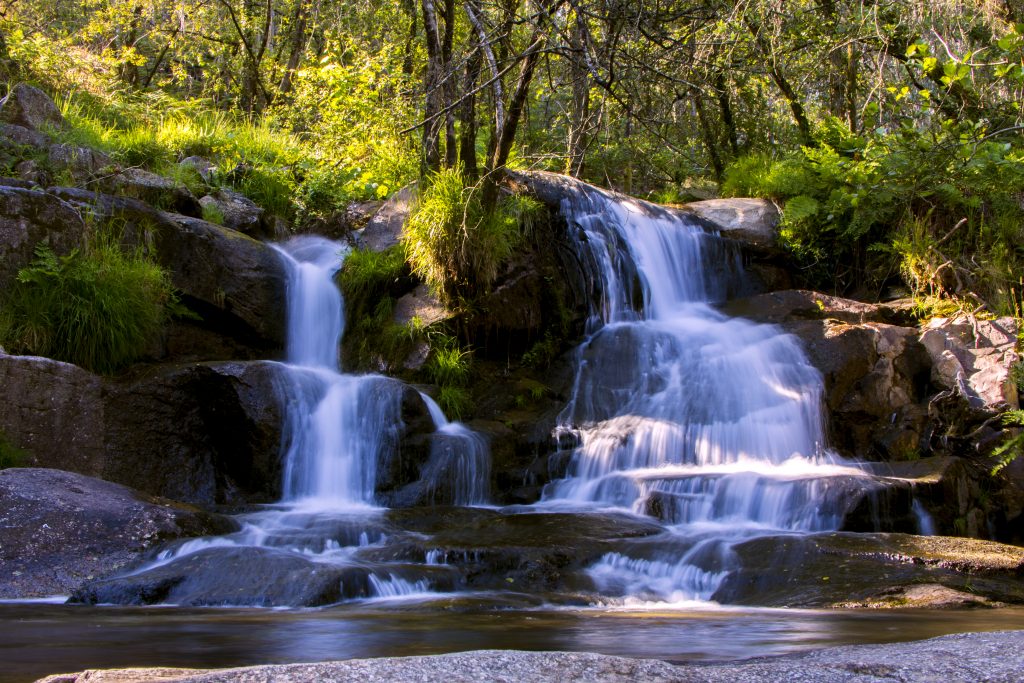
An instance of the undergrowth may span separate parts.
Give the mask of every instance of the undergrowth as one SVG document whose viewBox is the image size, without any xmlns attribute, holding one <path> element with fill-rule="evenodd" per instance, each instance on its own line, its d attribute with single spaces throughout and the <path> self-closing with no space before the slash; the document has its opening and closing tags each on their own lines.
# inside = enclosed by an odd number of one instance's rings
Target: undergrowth
<svg viewBox="0 0 1024 683">
<path fill-rule="evenodd" d="M 160 335 L 164 322 L 178 306 L 168 275 L 139 252 L 124 252 L 114 239 L 95 238 L 83 249 L 58 257 L 48 245 L 37 245 L 34 262 L 19 271 L 17 280 L 4 296 L 0 316 L 0 341 L 12 352 L 45 356 L 72 363 L 98 373 L 114 373 L 144 355 Z"/>
<path fill-rule="evenodd" d="M 29 462 L 29 454 L 24 450 L 12 444 L 4 432 L 0 430 L 0 470 L 17 467 L 23 467 Z"/>
<path fill-rule="evenodd" d="M 900 279 L 917 298 L 934 297 L 955 301 L 958 308 L 1013 315 L 1020 273 L 1024 267 L 1024 211 L 1018 197 L 1024 189 L 1024 154 L 1007 144 L 985 139 L 984 131 L 949 122 L 939 133 L 925 133 L 910 126 L 855 136 L 839 122 L 831 121 L 821 128 L 817 145 L 780 158 L 757 154 L 739 159 L 726 170 L 721 192 L 727 196 L 764 196 L 782 204 L 781 244 L 794 255 L 809 286 L 869 298 L 878 296 L 886 286 Z"/>
</svg>

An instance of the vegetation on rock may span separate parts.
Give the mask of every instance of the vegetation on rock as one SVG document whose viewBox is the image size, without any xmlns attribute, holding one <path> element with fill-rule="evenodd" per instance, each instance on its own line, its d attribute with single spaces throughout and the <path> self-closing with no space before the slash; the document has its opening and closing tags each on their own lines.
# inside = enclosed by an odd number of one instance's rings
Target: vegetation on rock
<svg viewBox="0 0 1024 683">
<path fill-rule="evenodd" d="M 46 245 L 37 246 L 35 261 L 19 272 L 17 282 L 4 296 L 0 313 L 0 339 L 10 351 L 50 357 L 73 363 L 99 373 L 115 372 L 143 355 L 157 341 L 168 315 L 179 308 L 168 275 L 139 252 L 125 252 L 114 240 L 94 239 L 87 249 L 59 257 Z"/>
</svg>

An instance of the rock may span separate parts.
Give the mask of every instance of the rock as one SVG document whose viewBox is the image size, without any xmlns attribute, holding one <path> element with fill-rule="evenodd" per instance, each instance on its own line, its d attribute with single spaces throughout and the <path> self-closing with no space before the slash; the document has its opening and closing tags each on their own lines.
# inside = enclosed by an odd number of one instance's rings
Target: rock
<svg viewBox="0 0 1024 683">
<path fill-rule="evenodd" d="M 176 538 L 229 532 L 235 525 L 226 518 L 205 513 L 191 507 L 153 498 L 119 485 L 64 471 L 28 468 L 0 470 L 0 577 L 0 598 L 35 597 L 68 593 L 84 580 L 105 576 L 124 569 L 137 561 L 158 544 Z"/>
<path fill-rule="evenodd" d="M 183 159 L 179 163 L 180 166 L 194 168 L 204 182 L 210 182 L 216 172 L 216 166 L 210 160 L 200 156 L 190 156 Z"/>
<path fill-rule="evenodd" d="M 50 175 L 48 171 L 41 166 L 37 161 L 29 159 L 18 163 L 14 169 L 18 176 L 17 182 L 12 183 L 10 182 L 4 183 L 12 186 L 23 187 L 29 189 L 43 187 L 50 183 Z"/>
<path fill-rule="evenodd" d="M 410 185 L 397 192 L 383 204 L 368 221 L 362 231 L 359 239 L 361 247 L 376 252 L 382 251 L 399 243 L 405 223 L 411 212 L 416 193 L 416 185 Z"/>
<path fill-rule="evenodd" d="M 113 164 L 109 156 L 95 149 L 69 144 L 53 144 L 48 149 L 48 155 L 49 163 L 55 171 L 68 173 L 75 182 L 82 182 L 90 179 Z"/>
<path fill-rule="evenodd" d="M 7 289 L 19 271 L 33 260 L 35 247 L 41 243 L 49 245 L 57 254 L 62 255 L 82 246 L 85 224 L 82 218 L 71 205 L 46 192 L 13 187 L 0 187 L 0 290 Z"/>
<path fill-rule="evenodd" d="M 732 546 L 742 567 L 727 576 L 712 598 L 716 601 L 767 606 L 817 607 L 834 606 L 900 606 L 911 588 L 919 603 L 927 593 L 918 586 L 941 586 L 952 591 L 972 593 L 987 604 L 1024 602 L 1024 549 L 975 539 L 884 534 L 825 533 L 808 536 L 765 537 L 743 542 Z M 947 591 L 928 590 L 943 604 L 949 604 Z"/>
<path fill-rule="evenodd" d="M 1024 630 L 949 635 L 922 641 L 823 648 L 804 653 L 734 662 L 669 663 L 661 660 L 620 657 L 586 652 L 532 652 L 512 650 L 483 650 L 429 656 L 385 657 L 328 662 L 268 665 L 216 670 L 150 668 L 144 669 L 96 670 L 47 677 L 39 683 L 142 683 L 150 681 L 166 683 L 234 683 L 240 681 L 259 681 L 269 683 L 313 683 L 321 681 L 340 683 L 385 683 L 393 681 L 415 681 L 419 683 L 475 683 L 479 681 L 515 681 L 523 683 L 559 683 L 566 680 L 582 683 L 630 683 L 641 680 L 662 683 L 746 683 L 774 681 L 815 681 L 819 683 L 877 683 L 894 679 L 906 683 L 977 683 L 1014 683 L 1024 667 Z"/>
<path fill-rule="evenodd" d="M 38 131 L 49 128 L 57 130 L 67 128 L 68 124 L 51 98 L 39 89 L 29 85 L 22 83 L 13 87 L 6 97 L 0 101 L 0 120 L 32 130 Z"/>
<path fill-rule="evenodd" d="M 0 355 L 0 428 L 13 444 L 27 451 L 32 466 L 50 467 L 96 476 L 154 494 L 195 503 L 271 502 L 281 498 L 281 415 L 276 392 L 277 366 L 272 363 L 218 363 L 157 366 L 127 377 L 105 380 L 78 367 L 49 359 Z"/>
<path fill-rule="evenodd" d="M 266 349 L 267 353 L 283 347 L 285 331 L 285 277 L 283 264 L 275 251 L 265 244 L 236 231 L 195 218 L 170 213 L 161 215 L 165 221 L 160 224 L 154 238 L 156 260 L 171 273 L 172 282 L 182 293 L 184 302 L 204 319 L 208 326 L 222 333 L 226 333 L 252 347 Z"/>
<path fill-rule="evenodd" d="M 693 202 L 682 206 L 684 210 L 692 213 L 713 224 L 723 236 L 766 250 L 771 250 L 776 247 L 778 227 L 780 216 L 778 209 L 772 202 L 763 199 L 741 198 L 723 198 Z"/>
<path fill-rule="evenodd" d="M 251 236 L 262 236 L 262 219 L 265 211 L 242 194 L 228 188 L 218 188 L 213 194 L 202 197 L 199 201 L 203 208 L 212 207 L 223 216 L 222 225 L 228 228 L 237 230 Z"/>
<path fill-rule="evenodd" d="M 1018 328 L 1014 318 L 1006 317 L 993 320 L 980 320 L 971 318 L 933 319 L 925 327 L 919 338 L 933 360 L 932 380 L 947 390 L 955 390 L 965 396 L 972 407 L 998 410 L 1019 408 L 1016 385 L 1011 376 L 1011 367 L 1021 360 L 1016 350 Z"/>
<path fill-rule="evenodd" d="M 451 314 L 425 284 L 420 284 L 411 292 L 399 298 L 396 303 L 392 319 L 395 324 L 404 325 L 411 323 L 414 319 L 419 321 L 419 325 L 424 328 L 428 327 L 433 324 L 448 319 Z"/>
<path fill-rule="evenodd" d="M 205 549 L 143 573 L 88 582 L 72 594 L 70 601 L 75 603 L 96 604 L 142 605 L 167 603 L 183 606 L 261 606 L 316 607 L 372 595 L 368 568 L 358 566 L 344 567 L 322 563 L 293 554 L 268 548 L 235 547 Z"/>
<path fill-rule="evenodd" d="M 723 310 L 730 315 L 749 318 L 758 322 L 778 324 L 798 320 L 837 320 L 851 325 L 869 322 L 896 323 L 900 318 L 899 314 L 886 307 L 832 296 L 807 290 L 782 290 L 731 301 L 723 306 Z"/>
<path fill-rule="evenodd" d="M 277 501 L 281 495 L 282 467 L 280 456 L 282 418 L 276 392 L 277 365 L 264 362 L 229 362 L 156 367 L 138 375 L 109 382 L 105 390 L 105 444 L 108 460 L 103 472 L 104 478 L 170 498 L 202 504 Z"/>
<path fill-rule="evenodd" d="M 201 321 L 185 321 L 173 324 L 167 349 L 177 356 L 205 359 L 265 358 L 284 347 L 285 290 L 283 263 L 272 248 L 239 232 L 198 219 L 159 211 L 139 200 L 72 188 L 50 188 L 47 192 L 67 201 L 81 212 L 90 212 L 100 221 L 116 221 L 123 232 L 122 244 L 129 248 L 141 248 L 168 271 L 186 306 L 200 316 Z"/>
<path fill-rule="evenodd" d="M 0 123 L 0 145 L 9 148 L 27 148 L 35 150 L 45 149 L 50 143 L 50 137 L 44 133 L 19 125 L 8 123 Z"/>
<path fill-rule="evenodd" d="M 117 173 L 103 177 L 98 183 L 98 187 L 101 191 L 140 200 L 154 207 L 197 218 L 202 216 L 202 206 L 188 188 L 173 180 L 139 168 L 127 168 Z"/>
<path fill-rule="evenodd" d="M 102 476 L 106 463 L 104 440 L 105 417 L 102 382 L 99 377 L 75 365 L 45 358 L 6 355 L 0 352 L 0 429 L 13 443 L 27 452 L 31 466 L 64 469 L 91 476 Z"/>
</svg>

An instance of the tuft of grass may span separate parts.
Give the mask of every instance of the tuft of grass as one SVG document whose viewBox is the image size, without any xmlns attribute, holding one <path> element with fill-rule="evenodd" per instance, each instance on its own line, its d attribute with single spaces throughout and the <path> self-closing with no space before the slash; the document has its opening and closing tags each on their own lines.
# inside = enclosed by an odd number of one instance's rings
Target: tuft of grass
<svg viewBox="0 0 1024 683">
<path fill-rule="evenodd" d="M 436 292 L 448 301 L 455 301 L 461 296 L 470 298 L 490 287 L 518 244 L 532 231 L 534 217 L 539 214 L 540 204 L 531 199 L 515 195 L 503 198 L 494 211 L 488 212 L 482 208 L 476 186 L 467 186 L 460 169 L 444 169 L 434 174 L 428 179 L 415 208 L 406 224 L 403 238 L 413 273 L 421 277 Z"/>
<path fill-rule="evenodd" d="M 404 251 L 401 245 L 396 245 L 385 250 L 378 252 L 360 249 L 349 252 L 338 275 L 338 283 L 349 305 L 351 315 L 361 315 L 367 312 L 372 301 L 388 294 L 397 281 L 406 276 L 408 272 Z"/>
<path fill-rule="evenodd" d="M 177 302 L 168 276 L 160 267 L 144 258 L 140 252 L 124 253 L 114 239 L 100 239 L 83 251 L 76 250 L 65 256 L 58 256 L 46 245 L 37 246 L 35 261 L 20 271 L 16 283 L 5 296 L 0 321 L 0 338 L 7 347 L 17 352 L 46 356 L 75 364 L 99 373 L 113 373 L 141 357 L 159 336 L 169 312 Z"/>
<path fill-rule="evenodd" d="M 472 403 L 470 395 L 468 391 L 462 387 L 446 386 L 440 387 L 437 399 L 437 403 L 448 418 L 455 421 L 461 420 L 469 414 Z"/>
<path fill-rule="evenodd" d="M 470 353 L 459 347 L 457 343 L 449 338 L 444 338 L 447 340 L 438 347 L 434 349 L 426 366 L 426 370 L 432 382 L 440 386 L 453 386 L 462 387 L 468 383 L 470 376 Z"/>
<path fill-rule="evenodd" d="M 25 466 L 29 461 L 29 456 L 28 452 L 12 444 L 4 432 L 0 431 L 0 470 L 10 468 Z"/>
<path fill-rule="evenodd" d="M 216 204 L 210 203 L 202 205 L 202 217 L 205 221 L 219 225 L 223 225 L 225 220 L 224 214 Z"/>
</svg>

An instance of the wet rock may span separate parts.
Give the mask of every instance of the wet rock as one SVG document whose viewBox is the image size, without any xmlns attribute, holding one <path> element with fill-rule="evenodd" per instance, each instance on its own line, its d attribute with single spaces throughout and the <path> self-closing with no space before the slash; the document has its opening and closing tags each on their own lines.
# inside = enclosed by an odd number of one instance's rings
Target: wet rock
<svg viewBox="0 0 1024 683">
<path fill-rule="evenodd" d="M 940 586 L 954 591 L 971 593 L 988 603 L 1024 603 L 1024 549 L 976 539 L 913 536 L 901 534 L 864 534 L 828 533 L 801 537 L 765 537 L 739 543 L 733 547 L 741 567 L 727 576 L 712 598 L 718 601 L 739 604 L 814 607 L 850 605 L 879 606 L 899 606 L 898 598 L 917 586 Z M 947 593 L 931 591 L 941 604 L 949 604 Z M 918 604 L 928 594 L 921 589 L 916 589 Z"/>
<path fill-rule="evenodd" d="M 14 444 L 27 452 L 30 466 L 65 469 L 91 476 L 102 476 L 106 463 L 104 440 L 105 416 L 101 378 L 75 365 L 45 358 L 7 355 L 0 352 L 0 429 Z"/>
<path fill-rule="evenodd" d="M 411 212 L 416 193 L 415 185 L 410 185 L 398 191 L 382 205 L 368 221 L 360 234 L 359 241 L 362 248 L 378 252 L 398 244 L 406 221 Z"/>
<path fill-rule="evenodd" d="M 480 509 L 439 507 L 389 511 L 386 518 L 398 528 L 382 547 L 362 549 L 357 556 L 370 562 L 425 562 L 430 552 L 434 562 L 457 568 L 468 588 L 533 592 L 582 590 L 592 587 L 582 571 L 606 553 L 618 547 L 622 542 L 659 534 L 663 528 L 656 523 L 625 515 L 556 513 L 542 514 L 509 514 Z"/>
<path fill-rule="evenodd" d="M 239 547 L 235 548 L 212 548 L 200 551 L 144 573 L 89 582 L 73 593 L 70 600 L 74 603 L 136 605 L 169 603 L 181 606 L 262 606 L 316 607 L 372 595 L 368 568 L 354 566 L 342 567 L 319 563 L 295 554 L 268 548 Z"/>
<path fill-rule="evenodd" d="M 223 216 L 222 226 L 253 236 L 262 236 L 262 221 L 264 214 L 264 210 L 242 194 L 228 188 L 218 188 L 213 194 L 202 197 L 199 201 L 203 208 L 212 207 Z"/>
<path fill-rule="evenodd" d="M 46 192 L 15 187 L 0 187 L 0 289 L 6 289 L 17 275 L 18 270 L 29 264 L 34 257 L 34 250 L 39 243 L 48 244 L 59 256 L 81 246 L 85 229 L 85 222 L 70 204 Z"/>
<path fill-rule="evenodd" d="M 57 130 L 67 128 L 68 124 L 51 98 L 39 89 L 23 83 L 14 86 L 5 98 L 0 101 L 0 120 L 35 131 L 50 129 Z"/>
<path fill-rule="evenodd" d="M 193 217 L 200 217 L 202 213 L 202 206 L 188 188 L 173 180 L 139 168 L 127 168 L 118 173 L 105 176 L 98 182 L 98 189 L 104 192 L 140 200 L 154 207 Z"/>
<path fill-rule="evenodd" d="M 105 446 L 108 458 L 102 474 L 105 478 L 167 497 L 194 503 L 270 502 L 281 498 L 281 472 L 280 451 L 282 418 L 276 397 L 277 367 L 269 362 L 228 362 L 156 367 L 137 375 L 109 382 L 105 390 Z"/>
<path fill-rule="evenodd" d="M 713 224 L 723 236 L 761 249 L 770 250 L 776 248 L 778 227 L 780 216 L 778 208 L 769 200 L 746 198 L 722 198 L 694 202 L 683 205 L 684 210 L 692 213 Z"/>
<path fill-rule="evenodd" d="M 35 597 L 68 593 L 85 580 L 108 575 L 130 566 L 158 544 L 176 538 L 229 532 L 235 524 L 223 517 L 202 512 L 192 507 L 154 498 L 120 485 L 64 471 L 28 468 L 0 470 L 0 598 Z"/>
</svg>

